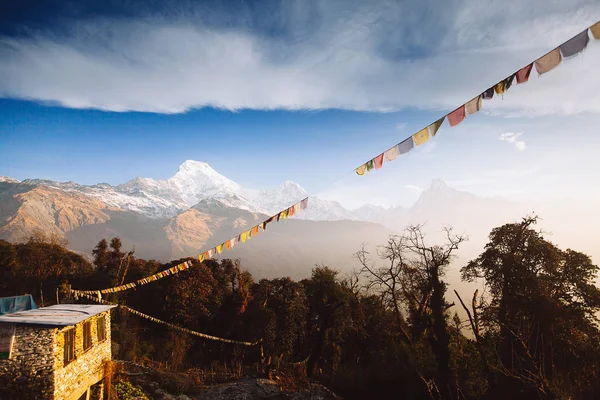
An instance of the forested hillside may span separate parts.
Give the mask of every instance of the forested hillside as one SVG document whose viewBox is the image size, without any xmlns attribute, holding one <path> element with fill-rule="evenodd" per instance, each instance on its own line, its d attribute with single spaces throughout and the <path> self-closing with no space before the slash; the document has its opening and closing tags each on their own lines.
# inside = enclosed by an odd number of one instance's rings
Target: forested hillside
<svg viewBox="0 0 600 400">
<path fill-rule="evenodd" d="M 600 333 L 595 316 L 600 306 L 600 291 L 594 284 L 598 269 L 584 253 L 556 248 L 536 227 L 536 218 L 531 217 L 493 229 L 480 256 L 464 265 L 453 264 L 453 255 L 467 239 L 448 230 L 445 240 L 430 243 L 419 226 L 412 226 L 379 246 L 377 252 L 356 248 L 356 256 L 362 269 L 345 276 L 326 266 L 315 266 L 309 279 L 297 281 L 284 277 L 256 281 L 244 268 L 244 260 L 189 260 L 194 266 L 178 274 L 128 291 L 104 296 L 105 300 L 122 304 L 157 318 L 201 333 L 259 343 L 249 347 L 207 340 L 173 330 L 118 309 L 113 312 L 114 358 L 155 365 L 174 372 L 196 369 L 233 369 L 300 382 L 310 379 L 325 384 L 346 399 L 385 398 L 444 399 L 591 399 L 600 397 Z M 180 263 L 179 259 L 167 264 L 137 258 L 134 251 L 124 250 L 119 238 L 108 238 L 96 244 L 93 263 L 67 250 L 59 238 L 37 234 L 21 245 L 0 240 L 0 296 L 31 293 L 40 306 L 74 300 L 67 289 L 101 289 L 136 280 Z M 459 268 L 465 281 L 481 281 L 485 290 L 461 297 L 459 303 L 450 303 L 445 271 Z"/>
</svg>

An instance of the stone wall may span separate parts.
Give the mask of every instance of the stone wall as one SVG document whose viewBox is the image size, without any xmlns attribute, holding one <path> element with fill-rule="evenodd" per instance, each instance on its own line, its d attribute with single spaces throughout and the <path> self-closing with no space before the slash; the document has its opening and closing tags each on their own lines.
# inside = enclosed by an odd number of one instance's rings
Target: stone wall
<svg viewBox="0 0 600 400">
<path fill-rule="evenodd" d="M 22 400 L 35 399 L 48 399 L 52 398 L 54 391 L 53 373 L 55 361 L 52 351 L 55 345 L 55 339 L 58 331 L 56 328 L 24 325 L 16 325 L 15 334 L 12 351 L 11 360 L 0 360 L 0 399 Z"/>
<path fill-rule="evenodd" d="M 85 320 L 91 322 L 92 346 L 87 350 L 83 351 L 83 322 L 75 326 L 75 359 L 64 366 L 64 332 L 72 327 L 67 327 L 58 331 L 54 345 L 54 358 L 55 378 L 54 391 L 55 399 L 76 400 L 92 385 L 103 379 L 105 365 L 111 358 L 110 310 Z M 104 316 L 106 325 L 105 330 L 107 339 L 98 343 L 97 328 L 97 318 Z"/>
</svg>

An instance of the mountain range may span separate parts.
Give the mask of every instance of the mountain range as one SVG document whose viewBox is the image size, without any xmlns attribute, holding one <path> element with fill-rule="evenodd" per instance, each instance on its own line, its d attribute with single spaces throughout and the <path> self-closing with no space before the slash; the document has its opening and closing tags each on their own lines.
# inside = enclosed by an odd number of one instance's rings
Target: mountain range
<svg viewBox="0 0 600 400">
<path fill-rule="evenodd" d="M 120 236 L 126 248 L 135 247 L 138 257 L 159 259 L 163 261 L 197 254 L 232 237 L 308 196 L 305 189 L 290 180 L 275 189 L 259 190 L 245 188 L 215 171 L 206 163 L 188 160 L 183 163 L 173 177 L 163 181 L 139 177 L 115 187 L 105 183 L 91 185 L 36 179 L 18 180 L 0 176 L 0 238 L 15 242 L 23 241 L 37 230 L 67 238 L 71 249 L 88 255 L 99 239 Z M 246 244 L 238 246 L 222 256 L 242 259 L 245 266 L 257 277 L 290 276 L 297 279 L 307 276 L 314 264 L 324 264 L 346 271 L 357 266 L 353 255 L 365 242 L 372 251 L 375 245 L 384 243 L 390 234 L 401 231 L 408 224 L 424 223 L 435 239 L 442 226 L 451 226 L 475 239 L 470 241 L 463 253 L 464 258 L 475 256 L 481 249 L 490 230 L 494 227 L 517 219 L 547 206 L 520 204 L 498 199 L 488 199 L 451 188 L 442 181 L 436 179 L 410 208 L 396 207 L 388 208 L 367 204 L 355 210 L 348 210 L 337 202 L 310 197 L 308 209 L 285 221 L 269 225 L 268 229 Z M 550 219 L 549 229 L 573 232 L 573 209 L 557 207 L 547 213 Z M 587 212 L 577 218 L 584 219 L 598 215 L 595 205 L 576 208 Z M 588 242 L 579 240 L 580 245 Z"/>
</svg>

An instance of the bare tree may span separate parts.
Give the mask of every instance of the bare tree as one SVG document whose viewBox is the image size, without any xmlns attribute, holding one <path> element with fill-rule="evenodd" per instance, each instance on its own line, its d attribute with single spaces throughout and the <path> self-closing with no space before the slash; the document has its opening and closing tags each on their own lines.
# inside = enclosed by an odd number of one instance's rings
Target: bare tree
<svg viewBox="0 0 600 400">
<path fill-rule="evenodd" d="M 360 273 L 365 278 L 365 289 L 377 293 L 385 304 L 394 312 L 399 330 L 408 343 L 422 339 L 425 334 L 438 363 L 437 386 L 442 393 L 442 397 L 450 399 L 457 397 L 456 380 L 453 376 L 450 367 L 450 340 L 447 324 L 447 310 L 454 305 L 445 302 L 446 285 L 442 279 L 445 267 L 447 267 L 459 245 L 468 239 L 464 236 L 454 234 L 450 228 L 443 229 L 446 237 L 442 245 L 428 245 L 421 224 L 407 227 L 403 235 L 390 236 L 387 244 L 377 248 L 377 256 L 385 265 L 379 266 L 368 258 L 369 254 L 364 247 L 355 254 L 362 266 Z M 403 311 L 408 312 L 410 327 L 405 319 Z"/>
</svg>

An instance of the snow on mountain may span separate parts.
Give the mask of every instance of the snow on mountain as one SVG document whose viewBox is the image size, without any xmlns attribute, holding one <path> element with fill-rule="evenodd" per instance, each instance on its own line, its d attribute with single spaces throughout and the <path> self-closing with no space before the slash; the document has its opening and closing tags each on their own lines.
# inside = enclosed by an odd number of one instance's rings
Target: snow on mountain
<svg viewBox="0 0 600 400">
<path fill-rule="evenodd" d="M 20 183 L 20 181 L 6 176 L 0 176 L 0 182 L 16 183 Z"/>
<path fill-rule="evenodd" d="M 217 172 L 206 163 L 190 160 L 186 160 L 179 168 L 177 173 L 171 178 L 166 181 L 158 181 L 162 184 L 167 184 L 170 188 L 174 188 L 186 203 L 191 206 L 206 198 L 228 198 L 232 195 L 239 195 L 243 189 L 240 185 L 230 180 Z"/>
<path fill-rule="evenodd" d="M 307 192 L 297 183 L 288 180 L 275 189 L 259 190 L 245 188 L 220 174 L 206 163 L 187 159 L 179 168 L 174 176 L 166 180 L 159 180 L 137 177 L 124 184 L 114 186 L 104 183 L 89 186 L 68 182 L 59 182 L 35 179 L 23 181 L 24 183 L 47 186 L 67 191 L 79 192 L 123 210 L 139 213 L 152 218 L 170 218 L 205 200 L 218 200 L 220 204 L 230 207 L 268 215 L 272 215 L 307 197 Z M 337 202 L 311 198 L 309 209 L 295 217 L 300 219 L 323 220 L 360 219 Z"/>
<path fill-rule="evenodd" d="M 61 183 L 45 180 L 26 180 L 22 183 L 53 187 L 66 191 L 74 191 L 102 201 L 109 205 L 122 210 L 139 213 L 152 218 L 171 218 L 203 202 L 207 204 L 217 201 L 220 207 L 234 208 L 267 215 L 273 215 L 308 196 L 307 192 L 298 183 L 287 181 L 274 189 L 260 190 L 248 189 L 220 174 L 206 163 L 187 159 L 179 168 L 175 175 L 165 181 L 138 177 L 124 184 L 114 186 L 104 183 L 88 186 L 70 182 Z M 489 212 L 490 206 L 498 211 L 506 207 L 506 203 L 498 200 L 480 198 L 467 192 L 458 191 L 448 186 L 442 180 L 434 180 L 429 188 L 423 192 L 417 202 L 409 209 L 394 207 L 387 209 L 381 206 L 366 204 L 355 210 L 348 210 L 339 203 L 310 196 L 308 208 L 292 218 L 327 221 L 346 220 L 366 221 L 380 223 L 394 229 L 409 222 L 418 222 L 432 219 L 452 223 L 452 216 L 463 212 L 485 214 Z M 11 178 L 1 178 L 8 183 Z"/>
</svg>

